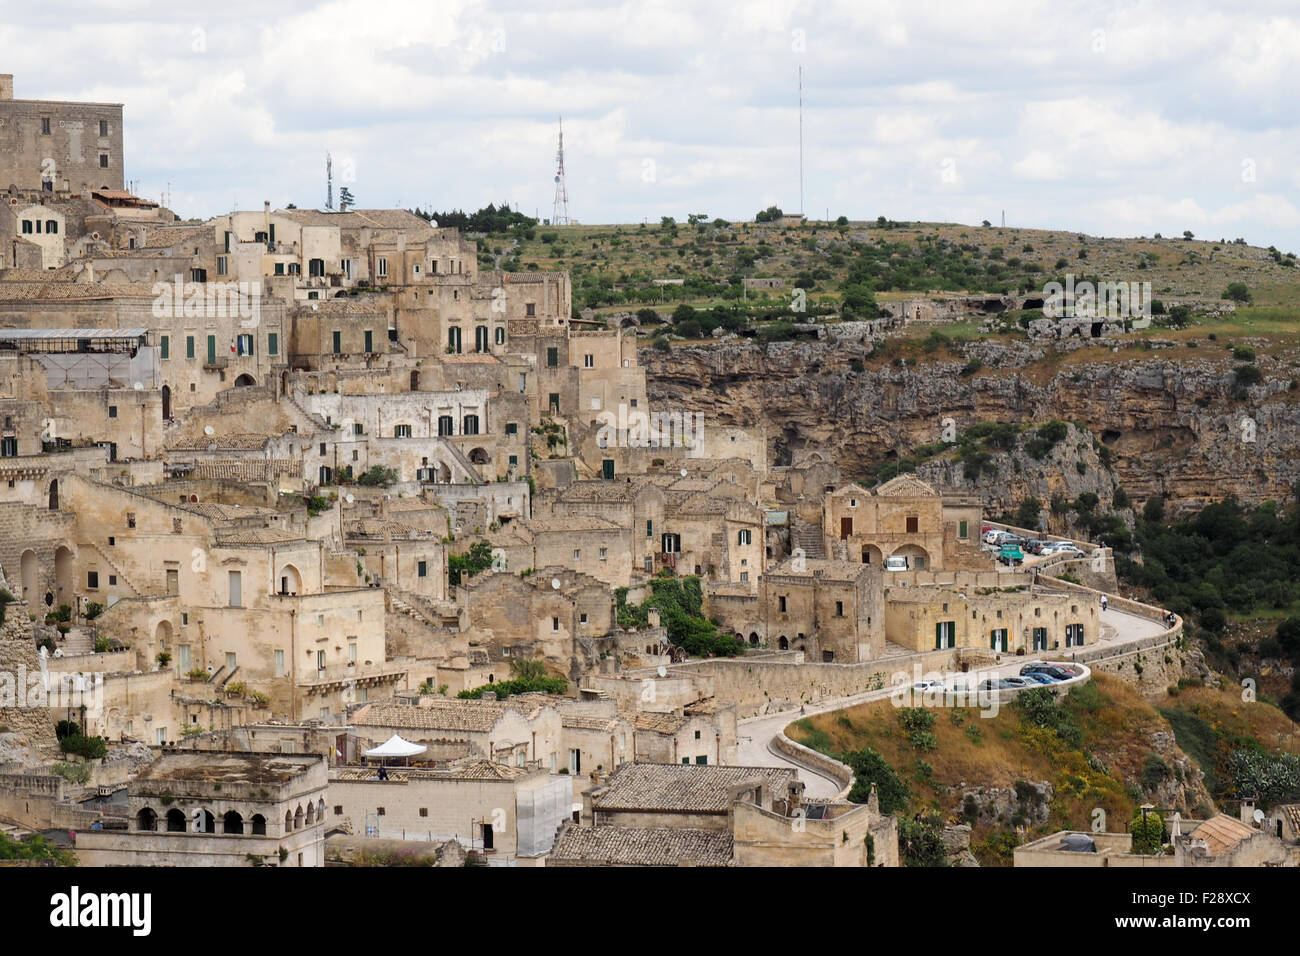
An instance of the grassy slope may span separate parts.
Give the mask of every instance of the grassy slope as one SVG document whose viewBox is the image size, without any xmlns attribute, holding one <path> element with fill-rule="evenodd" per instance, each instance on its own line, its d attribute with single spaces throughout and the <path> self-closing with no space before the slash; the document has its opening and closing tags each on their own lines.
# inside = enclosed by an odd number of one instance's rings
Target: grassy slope
<svg viewBox="0 0 1300 956">
<path fill-rule="evenodd" d="M 1143 799 L 1134 786 L 1152 749 L 1148 736 L 1154 732 L 1171 730 L 1170 721 L 1135 691 L 1110 675 L 1096 674 L 1093 691 L 1073 694 L 1066 702 L 1078 717 L 1084 733 L 1082 749 L 1068 749 L 1054 733 L 1022 724 L 1014 708 L 1003 708 L 996 717 L 982 718 L 971 709 L 940 709 L 933 731 L 938 739 L 937 749 L 922 754 L 912 748 L 890 701 L 876 702 L 796 721 L 787 731 L 791 738 L 831 755 L 869 747 L 880 753 L 912 791 L 908 814 L 936 809 L 953 822 L 959 822 L 959 790 L 964 786 L 1013 788 L 1018 780 L 1050 780 L 1056 791 L 1046 832 L 1065 827 L 1089 829 L 1093 809 L 1101 806 L 1120 829 Z M 1214 775 L 1224 737 L 1252 737 L 1269 749 L 1300 751 L 1298 727 L 1267 703 L 1242 704 L 1239 691 L 1189 687 L 1159 706 L 1206 720 L 1213 731 L 1204 747 L 1190 743 L 1189 755 Z M 994 829 L 986 826 L 973 833 L 974 845 L 987 838 Z M 1181 747 L 1187 728 L 1173 727 Z M 966 728 L 978 727 L 978 740 L 972 740 Z M 934 768 L 927 777 L 920 760 Z M 1102 766 L 1088 762 L 1090 752 Z"/>
</svg>

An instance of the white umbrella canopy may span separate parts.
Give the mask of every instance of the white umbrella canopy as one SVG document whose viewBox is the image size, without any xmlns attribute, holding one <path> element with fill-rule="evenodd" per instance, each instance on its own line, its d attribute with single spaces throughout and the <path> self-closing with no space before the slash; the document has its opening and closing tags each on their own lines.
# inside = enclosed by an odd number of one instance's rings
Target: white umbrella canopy
<svg viewBox="0 0 1300 956">
<path fill-rule="evenodd" d="M 404 758 L 414 756 L 426 752 L 427 746 L 412 743 L 403 739 L 400 735 L 394 734 L 390 739 L 380 746 L 364 751 L 366 757 L 391 758 Z"/>
</svg>

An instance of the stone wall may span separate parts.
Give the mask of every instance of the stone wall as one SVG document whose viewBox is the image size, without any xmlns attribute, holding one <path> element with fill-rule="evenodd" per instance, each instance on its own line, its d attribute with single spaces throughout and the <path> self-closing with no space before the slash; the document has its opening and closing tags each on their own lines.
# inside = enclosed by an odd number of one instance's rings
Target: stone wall
<svg viewBox="0 0 1300 956">
<path fill-rule="evenodd" d="M 40 660 L 31 632 L 31 623 L 18 604 L 9 604 L 4 624 L 0 628 L 0 730 L 23 735 L 31 748 L 43 757 L 54 758 L 59 752 L 50 711 L 44 706 L 25 706 L 33 677 L 40 681 L 41 668 Z"/>
</svg>

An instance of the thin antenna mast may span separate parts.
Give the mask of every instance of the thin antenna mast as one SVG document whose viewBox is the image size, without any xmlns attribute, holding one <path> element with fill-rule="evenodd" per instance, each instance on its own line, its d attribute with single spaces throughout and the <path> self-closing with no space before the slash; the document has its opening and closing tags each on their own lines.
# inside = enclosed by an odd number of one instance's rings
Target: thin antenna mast
<svg viewBox="0 0 1300 956">
<path fill-rule="evenodd" d="M 553 206 L 552 225 L 569 225 L 568 199 L 565 175 L 562 124 L 562 116 L 560 121 L 558 147 L 556 156 L 557 162 L 557 171 L 555 177 L 556 190 Z"/>
</svg>

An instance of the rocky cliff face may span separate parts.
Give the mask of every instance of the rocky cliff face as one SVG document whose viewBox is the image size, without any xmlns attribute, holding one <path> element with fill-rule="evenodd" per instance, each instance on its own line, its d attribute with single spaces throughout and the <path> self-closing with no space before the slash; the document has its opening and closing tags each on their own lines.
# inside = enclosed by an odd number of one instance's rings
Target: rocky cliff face
<svg viewBox="0 0 1300 956">
<path fill-rule="evenodd" d="M 1062 352 L 1022 343 L 974 342 L 959 357 L 937 352 L 912 359 L 872 357 L 868 343 L 803 341 L 771 344 L 741 343 L 713 347 L 642 351 L 652 401 L 676 409 L 704 412 L 708 423 L 766 427 L 773 462 L 798 461 L 803 450 L 830 449 L 847 478 L 868 478 L 882 461 L 907 455 L 914 447 L 943 440 L 944 419 L 952 419 L 959 431 L 976 422 L 1042 423 L 1053 418 L 1083 423 L 1112 453 L 1113 476 L 1136 501 L 1163 494 L 1174 510 L 1233 494 L 1246 501 L 1287 498 L 1300 475 L 1300 392 L 1290 385 L 1300 374 L 1300 354 L 1258 358 L 1263 382 L 1245 389 L 1237 384 L 1234 364 L 1220 348 L 1112 352 L 1092 344 Z M 1073 479 L 1074 459 L 1062 470 L 1059 462 L 1023 462 L 1020 481 L 1011 462 L 987 487 L 1002 488 L 1008 479 L 1017 486 L 1000 496 L 1013 503 L 1031 488 L 1052 488 L 1052 482 L 1102 492 Z M 956 468 L 940 477 L 953 489 L 977 490 Z M 1093 456 L 1085 449 L 1080 453 L 1089 474 L 1095 474 Z M 973 358 L 981 360 L 978 372 L 961 374 Z"/>
</svg>

